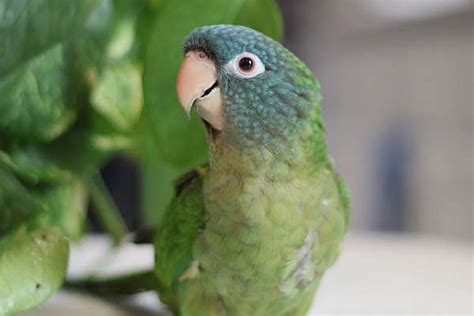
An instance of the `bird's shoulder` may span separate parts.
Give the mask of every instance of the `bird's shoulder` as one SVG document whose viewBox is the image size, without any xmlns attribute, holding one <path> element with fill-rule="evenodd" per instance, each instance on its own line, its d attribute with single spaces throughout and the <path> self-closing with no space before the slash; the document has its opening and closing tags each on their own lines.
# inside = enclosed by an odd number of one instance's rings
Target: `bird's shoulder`
<svg viewBox="0 0 474 316">
<path fill-rule="evenodd" d="M 155 267 L 156 273 L 162 282 L 171 286 L 179 277 L 192 264 L 192 249 L 197 235 L 204 227 L 204 202 L 202 192 L 202 188 L 203 178 L 207 172 L 207 168 L 198 168 L 187 173 L 178 179 L 175 184 L 176 194 L 173 200 L 165 213 L 155 238 Z"/>
</svg>

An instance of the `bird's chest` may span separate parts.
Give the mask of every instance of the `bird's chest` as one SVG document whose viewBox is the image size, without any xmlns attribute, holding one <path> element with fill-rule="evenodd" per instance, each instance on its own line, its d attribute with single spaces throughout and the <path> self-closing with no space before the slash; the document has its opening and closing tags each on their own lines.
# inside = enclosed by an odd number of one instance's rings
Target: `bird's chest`
<svg viewBox="0 0 474 316">
<path fill-rule="evenodd" d="M 257 298 L 261 295 L 252 295 L 252 289 L 257 293 L 272 291 L 277 295 L 286 292 L 286 279 L 293 281 L 297 268 L 310 275 L 314 274 L 314 266 L 311 254 L 315 244 L 317 221 L 317 200 L 314 196 L 313 181 L 291 176 L 278 179 L 263 175 L 258 177 L 227 177 L 214 182 L 212 188 L 206 188 L 206 226 L 197 242 L 196 248 L 196 256 L 204 272 L 213 277 L 210 281 L 218 290 L 227 291 L 231 287 L 233 295 L 245 296 Z"/>
</svg>

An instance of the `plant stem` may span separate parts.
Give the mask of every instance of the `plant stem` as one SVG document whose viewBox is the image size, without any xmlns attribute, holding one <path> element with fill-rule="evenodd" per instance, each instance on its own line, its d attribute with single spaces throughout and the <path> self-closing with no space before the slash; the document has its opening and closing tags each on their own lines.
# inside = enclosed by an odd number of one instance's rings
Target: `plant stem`
<svg viewBox="0 0 474 316">
<path fill-rule="evenodd" d="M 103 296 L 126 295 L 132 295 L 138 293 L 157 289 L 159 287 L 159 283 L 153 271 L 143 271 L 111 278 L 107 279 L 97 279 L 75 280 L 70 280 L 66 281 L 65 286 L 66 288 L 89 292 L 89 293 Z"/>
<path fill-rule="evenodd" d="M 96 175 L 91 179 L 89 187 L 90 188 L 91 198 L 94 205 L 93 209 L 95 210 L 97 217 L 105 231 L 109 234 L 116 245 L 120 243 L 123 238 L 128 232 L 126 225 L 121 215 L 109 193 L 100 175 Z"/>
</svg>

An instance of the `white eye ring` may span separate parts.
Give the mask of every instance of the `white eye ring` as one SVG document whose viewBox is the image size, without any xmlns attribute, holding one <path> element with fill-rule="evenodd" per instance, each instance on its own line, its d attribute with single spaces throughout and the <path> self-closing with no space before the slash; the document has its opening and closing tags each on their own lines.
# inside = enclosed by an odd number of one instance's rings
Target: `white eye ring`
<svg viewBox="0 0 474 316">
<path fill-rule="evenodd" d="M 259 57 L 254 54 L 247 52 L 238 55 L 228 62 L 227 67 L 232 73 L 238 77 L 247 79 L 249 78 L 253 78 L 262 73 L 265 72 L 265 67 Z"/>
</svg>

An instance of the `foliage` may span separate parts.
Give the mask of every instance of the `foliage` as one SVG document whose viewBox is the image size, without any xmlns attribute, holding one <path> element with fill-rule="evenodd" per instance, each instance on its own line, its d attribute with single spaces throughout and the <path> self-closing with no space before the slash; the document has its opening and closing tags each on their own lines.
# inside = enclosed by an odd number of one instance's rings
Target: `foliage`
<svg viewBox="0 0 474 316">
<path fill-rule="evenodd" d="M 207 149 L 200 122 L 195 118 L 188 122 L 181 112 L 175 96 L 175 77 L 182 54 L 182 43 L 184 36 L 197 26 L 221 23 L 248 25 L 278 39 L 281 35 L 281 17 L 273 0 L 91 0 L 0 0 L 0 314 L 8 314 L 31 308 L 48 298 L 63 283 L 68 257 L 68 240 L 79 239 L 84 230 L 88 200 L 96 204 L 101 221 L 117 243 L 125 235 L 126 229 L 98 175 L 101 166 L 113 155 L 124 155 L 136 161 L 142 172 L 142 201 L 144 216 L 149 223 L 157 223 L 172 196 L 174 179 L 189 168 L 199 165 L 207 161 Z"/>
<path fill-rule="evenodd" d="M 69 251 L 67 239 L 59 229 L 52 226 L 27 233 L 23 230 L 18 231 L 12 238 L 11 242 L 6 246 L 0 254 L 0 279 L 2 282 L 0 289 L 0 315 L 6 315 L 24 310 L 33 307 L 49 297 L 60 287 L 67 270 L 68 255 Z M 11 273 L 17 271 L 19 273 Z"/>
</svg>

